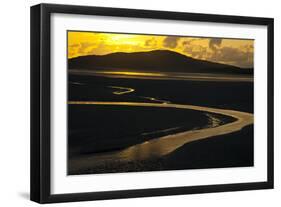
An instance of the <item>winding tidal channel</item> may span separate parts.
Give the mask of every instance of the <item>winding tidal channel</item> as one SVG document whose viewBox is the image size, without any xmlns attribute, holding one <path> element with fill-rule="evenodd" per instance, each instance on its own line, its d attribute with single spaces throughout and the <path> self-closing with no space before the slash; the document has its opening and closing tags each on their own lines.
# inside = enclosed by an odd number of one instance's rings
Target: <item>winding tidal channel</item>
<svg viewBox="0 0 281 207">
<path fill-rule="evenodd" d="M 81 169 L 93 168 L 105 163 L 109 164 L 113 162 L 131 162 L 145 160 L 153 158 L 159 158 L 168 154 L 174 151 L 187 143 L 198 140 L 215 137 L 215 136 L 227 134 L 241 130 L 244 127 L 253 124 L 253 114 L 249 113 L 232 110 L 191 105 L 179 104 L 175 104 L 167 102 L 159 103 L 131 102 L 114 102 L 92 101 L 69 101 L 68 104 L 75 105 L 93 105 L 126 106 L 147 107 L 170 108 L 181 109 L 196 110 L 196 111 L 213 113 L 221 115 L 233 117 L 235 121 L 218 126 L 192 130 L 176 133 L 177 134 L 168 135 L 157 138 L 138 144 L 132 146 L 122 150 L 110 152 L 98 153 L 91 155 L 87 155 L 87 157 L 79 157 L 71 159 L 71 163 L 76 166 L 77 170 Z"/>
</svg>

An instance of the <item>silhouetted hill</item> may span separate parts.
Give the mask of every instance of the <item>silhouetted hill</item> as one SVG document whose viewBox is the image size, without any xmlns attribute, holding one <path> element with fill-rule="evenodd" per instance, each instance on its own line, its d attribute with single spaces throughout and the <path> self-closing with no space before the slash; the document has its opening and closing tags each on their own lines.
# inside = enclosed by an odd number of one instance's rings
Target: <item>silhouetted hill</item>
<svg viewBox="0 0 281 207">
<path fill-rule="evenodd" d="M 95 55 L 84 56 L 73 58 L 68 60 L 68 65 L 69 69 L 106 70 L 119 69 L 124 70 L 128 69 L 135 70 L 145 72 L 145 71 L 154 72 L 168 72 L 209 73 L 237 74 L 252 74 L 254 70 L 250 69 L 244 69 L 237 67 L 229 65 L 211 62 L 192 58 L 173 51 L 165 50 L 153 50 L 155 51 L 143 52 L 139 52 L 129 53 L 119 52 L 101 56 Z"/>
</svg>

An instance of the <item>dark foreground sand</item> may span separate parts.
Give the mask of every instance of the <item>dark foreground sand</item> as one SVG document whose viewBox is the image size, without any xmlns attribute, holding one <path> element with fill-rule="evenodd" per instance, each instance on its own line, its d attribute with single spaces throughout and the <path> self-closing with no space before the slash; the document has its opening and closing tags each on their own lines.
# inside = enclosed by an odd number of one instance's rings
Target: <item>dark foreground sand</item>
<svg viewBox="0 0 281 207">
<path fill-rule="evenodd" d="M 146 171 L 171 170 L 194 169 L 214 168 L 237 167 L 246 167 L 254 165 L 253 136 L 251 136 L 253 132 L 253 125 L 246 127 L 240 131 L 226 135 L 213 137 L 209 139 L 200 140 L 189 143 L 183 146 L 177 150 L 161 158 L 135 162 L 129 162 L 125 163 L 121 162 L 112 163 L 111 165 L 102 165 L 97 168 L 91 168 L 80 170 L 70 169 L 69 174 L 73 175 L 78 174 L 106 173 Z"/>
</svg>

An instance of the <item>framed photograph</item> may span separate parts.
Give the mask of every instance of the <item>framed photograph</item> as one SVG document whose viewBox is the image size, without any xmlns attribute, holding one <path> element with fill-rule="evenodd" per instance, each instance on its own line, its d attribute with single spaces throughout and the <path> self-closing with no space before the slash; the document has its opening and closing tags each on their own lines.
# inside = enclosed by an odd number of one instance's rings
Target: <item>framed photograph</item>
<svg viewBox="0 0 281 207">
<path fill-rule="evenodd" d="M 125 198 L 262 189 L 273 189 L 273 19 L 267 18 L 186 13 L 159 11 L 44 4 L 31 7 L 31 200 L 44 203 Z"/>
</svg>

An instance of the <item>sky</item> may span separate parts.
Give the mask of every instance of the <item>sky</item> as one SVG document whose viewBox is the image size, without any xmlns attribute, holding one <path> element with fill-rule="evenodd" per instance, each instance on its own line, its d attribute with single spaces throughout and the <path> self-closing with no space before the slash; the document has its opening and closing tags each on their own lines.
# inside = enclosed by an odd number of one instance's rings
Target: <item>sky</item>
<svg viewBox="0 0 281 207">
<path fill-rule="evenodd" d="M 110 33 L 88 32 L 84 32 L 68 31 L 68 58 L 72 58 L 80 56 L 91 55 L 103 55 L 118 52 L 134 52 L 158 50 L 170 50 L 198 59 L 238 66 L 244 68 L 253 68 L 254 40 L 218 38 L 202 37 L 165 36 L 153 35 L 142 35 L 130 34 Z"/>
</svg>

